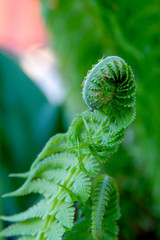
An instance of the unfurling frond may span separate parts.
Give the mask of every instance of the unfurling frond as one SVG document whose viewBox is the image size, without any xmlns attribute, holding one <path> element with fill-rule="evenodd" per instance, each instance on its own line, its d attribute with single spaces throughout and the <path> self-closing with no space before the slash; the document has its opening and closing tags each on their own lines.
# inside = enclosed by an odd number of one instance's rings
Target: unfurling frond
<svg viewBox="0 0 160 240">
<path fill-rule="evenodd" d="M 100 61 L 87 75 L 83 88 L 83 95 L 84 99 L 91 111 L 86 111 L 76 116 L 66 134 L 58 134 L 50 139 L 36 159 L 27 173 L 19 174 L 12 174 L 11 177 L 20 177 L 25 180 L 23 185 L 15 191 L 4 195 L 4 197 L 16 197 L 36 193 L 41 194 L 41 200 L 26 211 L 12 216 L 1 216 L 0 219 L 11 222 L 16 222 L 0 232 L 0 237 L 5 237 L 16 236 L 20 240 L 61 240 L 63 237 L 69 239 L 65 231 L 71 231 L 75 221 L 75 233 L 82 234 L 82 239 L 86 234 L 87 238 L 91 236 L 91 229 L 94 240 L 104 238 L 109 240 L 113 240 L 117 239 L 118 229 L 116 222 L 119 218 L 118 191 L 117 186 L 114 179 L 106 175 L 97 176 L 101 168 L 100 164 L 107 161 L 111 154 L 117 150 L 119 145 L 123 140 L 126 129 L 135 117 L 135 84 L 132 70 L 124 60 L 118 57 L 109 57 Z M 86 212 L 79 214 L 77 206 L 86 206 L 90 210 L 92 205 L 92 222 L 91 227 L 89 217 L 85 218 Z M 82 229 L 81 233 L 77 230 L 78 226 Z M 93 185 L 92 181 L 97 177 Z M 87 227 L 87 232 L 84 228 Z"/>
</svg>

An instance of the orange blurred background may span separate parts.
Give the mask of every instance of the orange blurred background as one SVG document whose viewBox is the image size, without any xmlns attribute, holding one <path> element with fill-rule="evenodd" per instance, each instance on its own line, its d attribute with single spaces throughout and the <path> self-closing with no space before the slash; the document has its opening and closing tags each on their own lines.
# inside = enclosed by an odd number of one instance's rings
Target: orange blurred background
<svg viewBox="0 0 160 240">
<path fill-rule="evenodd" d="M 40 4 L 39 0 L 0 0 L 0 47 L 12 52 L 12 53 L 19 54 L 29 49 L 33 45 L 42 45 L 46 42 L 45 29 L 43 25 L 42 20 L 40 16 Z"/>
</svg>

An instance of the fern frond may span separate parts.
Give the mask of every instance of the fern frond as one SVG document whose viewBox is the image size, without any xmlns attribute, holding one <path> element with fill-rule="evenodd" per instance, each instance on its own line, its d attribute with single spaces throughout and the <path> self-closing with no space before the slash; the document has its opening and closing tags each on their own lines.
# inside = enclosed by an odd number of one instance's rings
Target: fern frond
<svg viewBox="0 0 160 240">
<path fill-rule="evenodd" d="M 42 172 L 49 169 L 50 168 L 54 168 L 54 169 L 58 168 L 63 169 L 67 169 L 72 165 L 75 160 L 75 155 L 70 153 L 65 152 L 61 152 L 63 153 L 53 154 L 47 157 L 42 160 L 40 161 L 42 162 L 37 163 L 33 170 L 31 168 L 30 174 L 32 178 L 37 176 Z"/>
<path fill-rule="evenodd" d="M 22 222 L 13 224 L 8 227 L 2 231 L 0 233 L 0 237 L 4 237 L 17 236 L 21 235 L 36 236 L 37 233 L 38 235 L 39 229 L 41 226 L 42 228 L 43 221 L 40 219 L 35 219 L 33 220 L 29 220 Z"/>
<path fill-rule="evenodd" d="M 39 193 L 45 196 L 46 197 L 48 197 L 55 194 L 58 190 L 58 186 L 52 182 L 44 179 L 36 179 L 38 180 L 29 181 L 31 182 L 27 183 L 15 191 L 7 194 L 3 195 L 3 197 L 15 197 L 22 196 L 33 193 Z"/>
<path fill-rule="evenodd" d="M 91 157 L 86 156 L 83 160 L 83 162 L 84 166 L 87 171 L 89 176 L 94 177 L 97 175 L 100 169 L 99 166 L 99 164 L 96 159 L 91 156 Z"/>
<path fill-rule="evenodd" d="M 56 135 L 49 139 L 49 140 L 38 156 L 37 158 L 33 163 L 31 167 L 31 169 L 35 169 L 33 168 L 43 159 L 47 157 L 57 153 L 64 152 L 66 150 L 66 146 L 67 134 L 58 134 Z"/>
<path fill-rule="evenodd" d="M 44 232 L 44 236 L 46 240 L 54 240 L 52 239 L 57 240 L 61 240 L 64 233 L 66 231 L 65 228 L 62 227 L 62 225 L 55 221 L 50 225 L 50 227 Z"/>
<path fill-rule="evenodd" d="M 120 216 L 119 210 L 118 199 L 118 189 L 116 185 L 115 180 L 107 175 L 102 175 L 98 177 L 97 178 L 93 186 L 93 197 L 92 218 L 92 234 L 94 239 L 97 240 L 101 238 L 102 234 L 102 222 L 105 214 L 106 231 L 111 231 L 110 227 L 114 226 L 114 225 L 110 223 L 114 223 L 114 221 L 118 220 Z M 117 236 L 117 231 L 114 231 L 114 236 Z"/>
<path fill-rule="evenodd" d="M 56 154 L 46 158 L 35 166 L 34 169 L 29 172 L 27 180 L 25 182 L 20 188 L 13 192 L 5 194 L 4 197 L 21 196 L 32 193 L 39 193 L 45 195 L 49 195 L 53 193 L 57 188 L 52 182 L 47 182 L 47 180 L 43 179 L 37 179 L 37 178 L 41 176 L 41 173 L 45 174 L 45 170 L 52 169 L 54 170 L 58 168 L 66 170 L 74 164 L 75 160 L 75 155 L 74 155 L 70 153 L 64 153 L 66 152 L 62 153 Z M 62 180 L 64 176 L 59 174 Z M 35 177 L 36 180 L 32 181 Z"/>
<path fill-rule="evenodd" d="M 73 187 L 74 190 L 73 190 L 76 194 L 81 200 L 82 202 L 86 202 L 88 199 L 90 195 L 91 189 L 91 182 L 89 177 L 87 177 L 87 175 L 83 173 L 79 173 L 74 180 Z"/>
<path fill-rule="evenodd" d="M 43 175 L 44 171 L 50 169 L 48 168 L 58 169 L 56 168 L 64 169 L 68 169 L 72 164 L 75 159 L 75 157 L 73 154 L 65 152 L 61 152 L 63 153 L 56 154 L 52 154 L 49 156 L 45 158 L 39 162 L 36 163 L 33 169 L 32 168 L 29 172 L 23 173 L 10 174 L 10 177 L 30 178 L 31 179 L 38 176 L 38 178 L 41 172 L 42 172 Z"/>
<path fill-rule="evenodd" d="M 62 182 L 62 180 L 66 178 L 68 174 L 68 171 L 64 169 L 51 169 L 47 170 L 43 172 L 41 172 L 40 177 L 45 179 L 48 180 L 55 182 L 53 183 L 58 183 Z M 63 175 L 63 179 L 62 177 Z"/>
<path fill-rule="evenodd" d="M 3 220 L 11 222 L 15 222 L 24 221 L 28 219 L 35 218 L 45 218 L 45 217 L 49 211 L 49 210 L 51 206 L 51 202 L 48 201 L 48 199 L 43 199 L 38 202 L 38 203 L 31 207 L 27 210 L 18 214 L 17 214 L 10 216 L 0 216 L 0 219 Z"/>
<path fill-rule="evenodd" d="M 69 203 L 65 202 L 63 203 L 62 203 L 58 206 L 58 210 L 56 214 L 56 217 L 59 222 L 65 227 L 70 229 L 71 228 L 73 227 L 74 216 L 75 212 L 75 208 L 71 206 L 74 204 L 67 202 Z"/>
</svg>

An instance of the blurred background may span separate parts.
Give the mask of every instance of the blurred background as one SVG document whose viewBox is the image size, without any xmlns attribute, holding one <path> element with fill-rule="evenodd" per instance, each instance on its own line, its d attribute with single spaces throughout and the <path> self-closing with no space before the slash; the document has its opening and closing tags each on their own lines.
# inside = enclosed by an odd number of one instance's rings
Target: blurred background
<svg viewBox="0 0 160 240">
<path fill-rule="evenodd" d="M 116 178 L 120 191 L 120 203 L 122 216 L 119 222 L 120 229 L 119 240 L 156 240 L 160 239 L 160 124 L 160 0 L 136 0 L 132 1 L 122 0 L 40 0 L 0 0 L 0 6 L 0 128 L 1 151 L 0 166 L 0 195 L 13 190 L 21 184 L 20 180 L 8 178 L 8 173 L 28 171 L 29 167 L 48 139 L 54 134 L 67 131 L 69 125 L 75 114 L 87 109 L 81 97 L 81 84 L 87 72 L 98 59 L 112 55 L 118 55 L 131 65 L 134 72 L 137 85 L 137 118 L 127 132 L 124 143 L 120 146 L 119 151 L 105 164 L 106 172 Z M 34 198 L 32 197 L 25 199 L 0 198 L 0 214 L 12 214 L 23 210 L 30 205 Z M 4 227 L 4 223 L 0 222 L 0 228 Z"/>
</svg>

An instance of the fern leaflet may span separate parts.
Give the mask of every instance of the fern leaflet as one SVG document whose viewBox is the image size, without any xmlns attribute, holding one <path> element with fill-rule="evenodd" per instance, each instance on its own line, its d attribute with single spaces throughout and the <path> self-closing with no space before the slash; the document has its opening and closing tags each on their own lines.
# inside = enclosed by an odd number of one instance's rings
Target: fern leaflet
<svg viewBox="0 0 160 240">
<path fill-rule="evenodd" d="M 110 177 L 107 175 L 100 175 L 95 181 L 95 182 L 93 186 L 93 197 L 92 218 L 92 234 L 94 239 L 96 240 L 101 239 L 102 235 L 102 222 L 105 214 L 105 228 L 107 232 L 111 232 L 114 236 L 113 240 L 117 234 L 117 229 L 115 221 L 119 219 L 120 215 L 120 212 L 118 202 L 119 198 L 118 197 L 118 189 L 114 179 Z"/>
</svg>

